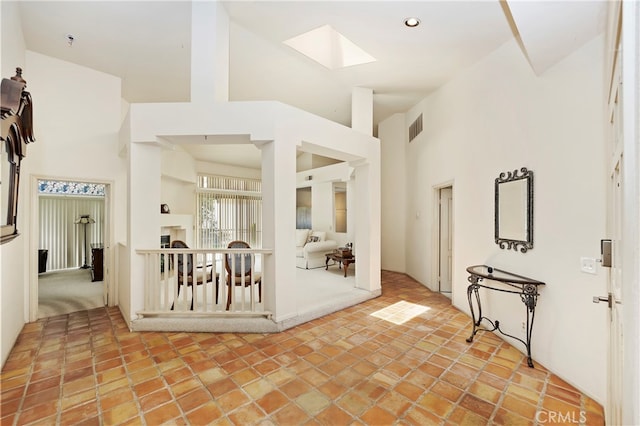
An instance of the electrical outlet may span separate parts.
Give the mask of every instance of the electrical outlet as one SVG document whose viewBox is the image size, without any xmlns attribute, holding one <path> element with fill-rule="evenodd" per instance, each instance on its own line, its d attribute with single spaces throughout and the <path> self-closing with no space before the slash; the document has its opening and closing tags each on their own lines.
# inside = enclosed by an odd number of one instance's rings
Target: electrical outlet
<svg viewBox="0 0 640 426">
<path fill-rule="evenodd" d="M 521 329 L 524 334 L 526 331 L 526 324 L 523 320 L 522 322 Z"/>
<path fill-rule="evenodd" d="M 596 259 L 594 258 L 582 257 L 580 259 L 581 271 L 587 273 L 592 274 L 596 274 Z"/>
</svg>

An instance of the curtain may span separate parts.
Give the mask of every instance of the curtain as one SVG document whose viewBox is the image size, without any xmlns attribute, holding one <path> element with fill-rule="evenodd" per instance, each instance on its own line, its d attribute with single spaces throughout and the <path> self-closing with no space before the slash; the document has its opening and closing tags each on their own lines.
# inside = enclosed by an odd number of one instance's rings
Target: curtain
<svg viewBox="0 0 640 426">
<path fill-rule="evenodd" d="M 199 176 L 199 186 L 197 194 L 196 243 L 197 248 L 225 248 L 230 241 L 239 240 L 247 242 L 252 248 L 258 248 L 262 246 L 262 209 L 261 182 L 256 180 L 237 178 L 210 176 Z"/>
<path fill-rule="evenodd" d="M 197 196 L 198 212 L 197 248 L 225 248 L 230 241 L 239 240 L 247 242 L 252 248 L 262 247 L 262 200 L 256 197 L 241 195 L 199 192 Z"/>
<path fill-rule="evenodd" d="M 91 253 L 90 244 L 95 243 L 103 243 L 104 217 L 104 197 L 85 197 L 47 196 L 39 195 L 39 249 L 47 249 L 47 270 L 56 270 L 81 267 L 84 263 L 86 253 L 86 263 L 91 266 Z M 77 218 L 87 213 L 96 223 L 84 225 L 74 223 Z M 86 237 L 87 247 L 83 248 L 85 238 L 84 233 L 85 227 L 87 233 Z"/>
</svg>

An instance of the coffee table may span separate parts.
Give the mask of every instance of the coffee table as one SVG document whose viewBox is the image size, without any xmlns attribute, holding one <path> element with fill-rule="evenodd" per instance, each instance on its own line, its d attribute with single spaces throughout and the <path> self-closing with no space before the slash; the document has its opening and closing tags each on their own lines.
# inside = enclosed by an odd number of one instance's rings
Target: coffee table
<svg viewBox="0 0 640 426">
<path fill-rule="evenodd" d="M 338 263 L 339 267 L 343 267 L 344 271 L 344 277 L 348 276 L 347 275 L 348 268 L 350 264 L 355 263 L 355 256 L 350 252 L 335 251 L 333 252 L 325 254 L 326 258 L 325 265 L 326 265 L 325 270 L 328 270 L 328 264 L 329 260 L 333 260 Z"/>
</svg>

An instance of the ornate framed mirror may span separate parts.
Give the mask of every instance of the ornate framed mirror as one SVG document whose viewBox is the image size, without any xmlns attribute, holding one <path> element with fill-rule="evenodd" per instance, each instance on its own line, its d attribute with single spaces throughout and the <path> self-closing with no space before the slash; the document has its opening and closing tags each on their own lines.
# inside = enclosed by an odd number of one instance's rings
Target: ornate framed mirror
<svg viewBox="0 0 640 426">
<path fill-rule="evenodd" d="M 518 170 L 503 172 L 495 179 L 495 242 L 503 249 L 512 249 L 524 253 L 533 248 L 533 172 L 524 167 Z"/>
</svg>

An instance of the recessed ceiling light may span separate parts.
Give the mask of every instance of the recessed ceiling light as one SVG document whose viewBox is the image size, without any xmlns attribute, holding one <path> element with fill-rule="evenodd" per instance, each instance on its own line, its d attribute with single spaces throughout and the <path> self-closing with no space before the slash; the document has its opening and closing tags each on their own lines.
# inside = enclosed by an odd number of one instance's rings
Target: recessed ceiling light
<svg viewBox="0 0 640 426">
<path fill-rule="evenodd" d="M 413 17 L 409 17 L 404 20 L 404 23 L 406 26 L 411 28 L 416 27 L 420 24 L 420 20 L 417 18 Z"/>
</svg>

